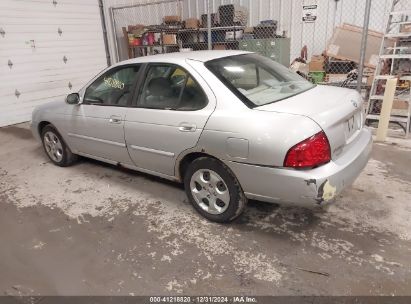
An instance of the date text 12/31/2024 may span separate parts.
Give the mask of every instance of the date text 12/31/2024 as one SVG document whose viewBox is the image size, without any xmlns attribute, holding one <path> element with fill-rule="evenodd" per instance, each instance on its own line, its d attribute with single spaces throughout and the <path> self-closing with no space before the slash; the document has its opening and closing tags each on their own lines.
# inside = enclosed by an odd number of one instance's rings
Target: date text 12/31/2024
<svg viewBox="0 0 411 304">
<path fill-rule="evenodd" d="M 166 296 L 162 297 L 150 297 L 150 303 L 258 303 L 256 297 L 242 296 L 233 296 L 229 297 L 223 296 L 198 296 L 194 297 L 176 296 Z"/>
</svg>

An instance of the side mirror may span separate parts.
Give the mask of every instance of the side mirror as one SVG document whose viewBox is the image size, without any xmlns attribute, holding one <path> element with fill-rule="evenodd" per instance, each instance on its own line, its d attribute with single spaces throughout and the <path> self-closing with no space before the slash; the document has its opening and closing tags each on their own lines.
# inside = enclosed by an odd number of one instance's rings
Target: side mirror
<svg viewBox="0 0 411 304">
<path fill-rule="evenodd" d="M 79 104 L 80 102 L 80 97 L 78 93 L 73 93 L 69 94 L 66 98 L 66 103 L 69 104 L 76 105 L 74 104 Z"/>
</svg>

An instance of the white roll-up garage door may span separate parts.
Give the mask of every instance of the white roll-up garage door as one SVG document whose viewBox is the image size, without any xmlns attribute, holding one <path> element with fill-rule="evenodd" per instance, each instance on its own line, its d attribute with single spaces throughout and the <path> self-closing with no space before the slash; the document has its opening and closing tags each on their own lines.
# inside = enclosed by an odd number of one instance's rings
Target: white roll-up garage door
<svg viewBox="0 0 411 304">
<path fill-rule="evenodd" d="M 92 77 L 107 65 L 98 0 L 0 0 L 0 126 L 10 125 L 30 120 L 33 108 L 37 105 L 55 100 L 79 89 Z"/>
</svg>

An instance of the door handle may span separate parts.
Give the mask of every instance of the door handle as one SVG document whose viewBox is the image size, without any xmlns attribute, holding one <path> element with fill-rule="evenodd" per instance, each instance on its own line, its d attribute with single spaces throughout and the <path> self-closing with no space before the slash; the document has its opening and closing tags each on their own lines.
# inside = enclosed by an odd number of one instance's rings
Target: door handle
<svg viewBox="0 0 411 304">
<path fill-rule="evenodd" d="M 189 124 L 183 123 L 179 125 L 179 130 L 182 132 L 195 132 L 196 130 L 196 125 L 192 124 Z"/>
<path fill-rule="evenodd" d="M 109 122 L 115 124 L 121 124 L 122 120 L 123 119 L 119 116 L 112 115 L 114 116 L 110 116 Z"/>
</svg>

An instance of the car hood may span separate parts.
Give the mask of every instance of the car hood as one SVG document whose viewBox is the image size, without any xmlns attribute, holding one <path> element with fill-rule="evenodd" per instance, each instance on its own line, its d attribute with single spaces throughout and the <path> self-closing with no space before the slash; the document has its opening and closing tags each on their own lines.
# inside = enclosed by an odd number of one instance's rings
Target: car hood
<svg viewBox="0 0 411 304">
<path fill-rule="evenodd" d="M 42 104 L 35 107 L 34 111 L 48 112 L 59 113 L 57 114 L 62 114 L 66 111 L 67 105 L 65 102 L 65 97 L 61 97 L 53 101 Z"/>
<path fill-rule="evenodd" d="M 49 120 L 53 115 L 60 114 L 65 114 L 68 105 L 65 103 L 65 99 L 63 96 L 62 98 L 36 106 L 33 110 L 32 115 L 32 122 L 39 122 L 43 120 Z"/>
<path fill-rule="evenodd" d="M 289 98 L 280 101 L 255 108 L 255 110 L 262 111 L 267 111 L 306 116 L 315 121 L 324 131 L 327 134 L 333 153 L 337 154 L 356 137 L 363 125 L 364 121 L 361 96 L 354 90 L 343 88 L 328 86 L 317 86 L 309 90 Z M 355 128 L 354 132 L 351 125 L 348 127 L 348 122 L 351 124 L 351 119 L 355 116 Z"/>
</svg>

